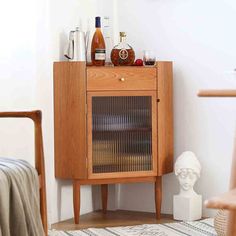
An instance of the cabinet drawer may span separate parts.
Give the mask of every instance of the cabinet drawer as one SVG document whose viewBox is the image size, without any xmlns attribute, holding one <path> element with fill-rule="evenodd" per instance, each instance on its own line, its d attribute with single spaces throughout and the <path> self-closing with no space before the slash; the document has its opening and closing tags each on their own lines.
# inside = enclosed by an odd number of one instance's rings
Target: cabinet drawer
<svg viewBox="0 0 236 236">
<path fill-rule="evenodd" d="M 157 71 L 156 67 L 151 68 L 139 67 L 103 67 L 105 68 L 97 67 L 87 67 L 87 90 L 90 91 L 118 90 L 156 90 L 156 81 Z"/>
</svg>

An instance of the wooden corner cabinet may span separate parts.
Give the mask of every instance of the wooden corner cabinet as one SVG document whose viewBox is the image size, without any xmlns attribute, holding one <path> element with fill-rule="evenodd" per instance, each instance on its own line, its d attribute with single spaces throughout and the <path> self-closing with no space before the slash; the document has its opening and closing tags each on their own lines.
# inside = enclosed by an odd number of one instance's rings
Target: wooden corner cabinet
<svg viewBox="0 0 236 236">
<path fill-rule="evenodd" d="M 79 223 L 80 207 L 80 186 L 97 184 L 101 185 L 102 202 L 103 212 L 107 212 L 108 184 L 139 182 L 153 182 L 155 190 L 156 216 L 160 219 L 162 192 L 162 175 L 173 171 L 173 133 L 172 62 L 157 62 L 157 67 L 137 67 L 133 66 L 121 67 L 98 67 L 88 66 L 83 62 L 54 62 L 54 121 L 55 143 L 55 178 L 73 179 L 73 194 L 75 223 Z"/>
</svg>

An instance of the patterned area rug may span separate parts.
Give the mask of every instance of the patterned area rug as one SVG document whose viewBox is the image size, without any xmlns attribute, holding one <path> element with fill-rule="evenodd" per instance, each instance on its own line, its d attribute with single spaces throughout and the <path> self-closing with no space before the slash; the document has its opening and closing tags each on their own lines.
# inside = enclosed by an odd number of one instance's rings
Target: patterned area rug
<svg viewBox="0 0 236 236">
<path fill-rule="evenodd" d="M 49 236 L 187 236 L 215 236 L 217 235 L 214 229 L 213 224 L 213 219 L 205 219 L 205 220 L 190 222 L 171 223 L 165 224 L 147 224 L 131 226 L 119 227 L 96 228 L 92 228 L 75 231 L 49 231 Z"/>
</svg>

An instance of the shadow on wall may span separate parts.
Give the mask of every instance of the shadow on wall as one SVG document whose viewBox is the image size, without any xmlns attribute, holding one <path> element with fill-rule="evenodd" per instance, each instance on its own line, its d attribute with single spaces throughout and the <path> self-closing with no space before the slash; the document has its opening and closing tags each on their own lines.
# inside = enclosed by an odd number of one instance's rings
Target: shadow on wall
<svg viewBox="0 0 236 236">
<path fill-rule="evenodd" d="M 57 180 L 57 217 L 58 221 L 61 221 L 72 217 L 73 219 L 73 211 L 71 212 L 73 208 L 73 193 L 72 195 L 73 189 L 73 185 L 71 180 Z M 91 194 L 92 200 L 92 211 L 94 211 L 98 210 L 102 208 L 101 199 L 101 186 L 99 185 L 91 185 L 92 190 Z M 86 209 L 86 204 L 89 200 L 85 198 L 84 199 L 83 188 L 81 188 L 80 206 L 81 212 L 80 211 L 81 216 L 84 212 L 84 209 Z M 108 203 L 108 209 L 113 210 L 114 206 L 113 208 L 114 203 L 113 198 L 115 199 L 114 194 L 115 189 L 114 191 L 113 185 L 110 185 L 109 190 L 110 194 L 110 202 L 109 200 Z M 66 203 L 65 202 L 65 198 L 66 200 L 67 198 Z M 91 186 L 86 186 L 86 187 L 90 187 Z M 66 218 L 65 214 L 67 214 Z M 69 200 L 68 198 L 69 195 Z M 109 202 L 111 203 L 110 205 Z"/>
<path fill-rule="evenodd" d="M 72 181 L 66 180 L 60 180 L 58 181 L 57 182 L 57 207 L 58 211 L 57 214 L 57 218 L 60 220 L 58 221 L 62 220 L 62 189 L 65 188 L 70 188 L 72 184 Z M 73 199 L 70 200 L 71 204 L 73 204 Z"/>
<path fill-rule="evenodd" d="M 92 186 L 92 192 L 93 206 L 93 210 L 98 210 L 102 208 L 101 199 L 101 189 L 100 185 L 96 185 Z"/>
<path fill-rule="evenodd" d="M 67 33 L 63 31 L 63 32 L 60 33 L 59 38 L 59 61 L 65 61 L 66 59 L 64 55 L 65 46 L 66 46 L 68 42 L 69 33 L 69 31 L 67 36 Z"/>
<path fill-rule="evenodd" d="M 108 198 L 107 209 L 110 211 L 114 211 L 118 209 L 119 209 L 119 194 L 118 192 L 119 184 L 109 184 L 108 187 Z M 103 209 L 102 208 L 102 204 L 101 189 L 101 185 L 94 185 L 93 184 L 92 189 L 93 208 L 94 211 Z"/>
</svg>

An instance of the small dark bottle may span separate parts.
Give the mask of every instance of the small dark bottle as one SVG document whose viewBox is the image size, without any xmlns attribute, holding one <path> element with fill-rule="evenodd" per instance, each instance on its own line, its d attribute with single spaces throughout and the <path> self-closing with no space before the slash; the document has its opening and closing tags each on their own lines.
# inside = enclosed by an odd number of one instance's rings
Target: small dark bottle
<svg viewBox="0 0 236 236">
<path fill-rule="evenodd" d="M 96 29 L 94 34 L 93 37 L 91 47 L 91 56 L 92 64 L 96 66 L 103 66 L 105 65 L 106 53 L 105 43 L 103 35 L 101 31 L 101 19 L 100 17 L 96 17 L 95 20 L 95 25 Z"/>
</svg>

